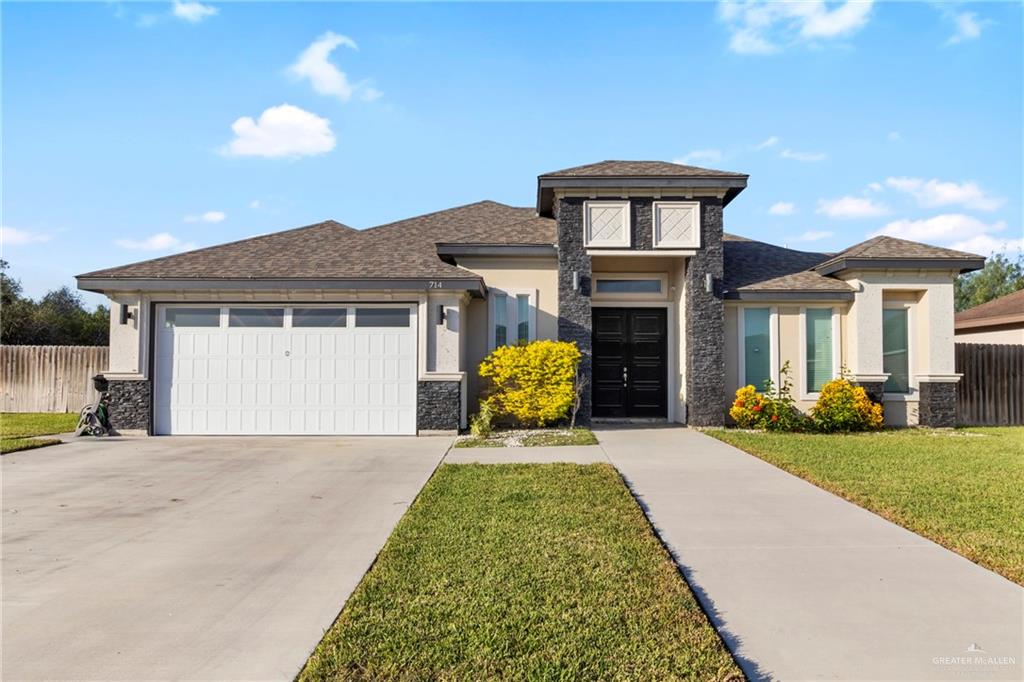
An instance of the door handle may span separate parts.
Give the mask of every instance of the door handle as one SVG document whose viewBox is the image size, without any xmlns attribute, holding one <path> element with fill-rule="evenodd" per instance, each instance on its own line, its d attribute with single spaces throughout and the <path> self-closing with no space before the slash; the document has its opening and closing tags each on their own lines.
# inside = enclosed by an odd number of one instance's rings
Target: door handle
<svg viewBox="0 0 1024 682">
<path fill-rule="evenodd" d="M 628 386 L 628 368 L 625 366 L 623 366 L 623 386 L 626 387 Z"/>
</svg>

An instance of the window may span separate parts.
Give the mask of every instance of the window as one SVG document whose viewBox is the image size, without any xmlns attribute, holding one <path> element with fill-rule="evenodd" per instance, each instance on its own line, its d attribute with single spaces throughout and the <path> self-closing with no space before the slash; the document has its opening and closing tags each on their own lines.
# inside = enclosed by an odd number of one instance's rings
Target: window
<svg viewBox="0 0 1024 682">
<path fill-rule="evenodd" d="M 700 202 L 670 202 L 654 201 L 653 206 L 653 217 L 654 223 L 653 244 L 654 248 L 698 248 L 700 244 Z"/>
<path fill-rule="evenodd" d="M 490 292 L 489 301 L 490 345 L 491 349 L 506 345 L 532 341 L 535 337 L 536 311 L 535 304 L 536 290 L 521 291 L 505 291 L 492 288 Z"/>
<path fill-rule="evenodd" d="M 516 298 L 517 312 L 517 342 L 524 343 L 530 341 L 530 297 L 526 294 L 517 294 Z"/>
<path fill-rule="evenodd" d="M 909 354 L 908 309 L 904 308 L 883 309 L 883 372 L 890 374 L 884 385 L 884 393 L 906 394 L 910 392 L 909 369 Z"/>
<path fill-rule="evenodd" d="M 662 291 L 662 282 L 660 278 L 654 279 L 610 279 L 598 278 L 596 281 L 596 293 L 603 294 L 660 294 Z"/>
<path fill-rule="evenodd" d="M 771 335 L 770 328 L 771 312 L 769 308 L 744 308 L 742 312 L 743 330 L 743 347 L 744 385 L 753 385 L 759 390 L 763 389 L 765 383 L 771 376 Z"/>
<path fill-rule="evenodd" d="M 829 308 L 810 308 L 805 311 L 805 348 L 806 372 L 805 389 L 807 393 L 816 393 L 820 391 L 822 386 L 833 378 L 834 366 L 833 310 Z"/>
<path fill-rule="evenodd" d="M 292 328 L 313 328 L 346 327 L 346 308 L 295 308 L 292 312 Z"/>
<path fill-rule="evenodd" d="M 284 310 L 280 308 L 230 308 L 229 313 L 229 327 L 243 327 L 276 328 L 283 327 L 283 318 Z"/>
<path fill-rule="evenodd" d="M 165 327 L 220 327 L 220 308 L 167 308 L 165 314 Z"/>
<path fill-rule="evenodd" d="M 629 201 L 585 201 L 584 206 L 584 233 L 585 247 L 611 247 L 628 248 L 630 244 L 630 206 Z"/>
<path fill-rule="evenodd" d="M 357 308 L 355 312 L 355 327 L 408 327 L 410 323 L 410 310 L 406 308 Z"/>
</svg>

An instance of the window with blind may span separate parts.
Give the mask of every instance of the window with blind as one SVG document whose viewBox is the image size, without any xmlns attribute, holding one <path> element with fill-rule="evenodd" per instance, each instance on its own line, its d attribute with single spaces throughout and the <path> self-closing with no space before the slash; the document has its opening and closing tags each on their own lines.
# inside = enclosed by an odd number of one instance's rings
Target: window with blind
<svg viewBox="0 0 1024 682">
<path fill-rule="evenodd" d="M 536 338 L 535 326 L 536 322 L 535 302 L 536 292 L 532 291 L 500 290 L 492 287 L 489 298 L 490 314 L 490 332 L 491 348 L 530 342 Z"/>
<path fill-rule="evenodd" d="M 905 394 L 910 393 L 909 368 L 909 356 L 908 309 L 904 308 L 883 309 L 883 371 L 890 374 L 884 385 L 884 393 Z"/>
<path fill-rule="evenodd" d="M 508 341 L 508 323 L 507 296 L 503 293 L 494 293 L 492 296 L 492 303 L 494 307 L 494 346 L 499 347 L 507 345 Z"/>
<path fill-rule="evenodd" d="M 833 311 L 830 307 L 826 309 L 806 309 L 805 314 L 806 392 L 811 393 L 819 392 L 824 384 L 833 378 L 833 328 L 832 321 Z"/>
<path fill-rule="evenodd" d="M 744 385 L 753 385 L 759 390 L 763 389 L 765 382 L 771 375 L 771 361 L 770 308 L 743 308 L 744 331 L 743 336 L 744 370 Z"/>
</svg>

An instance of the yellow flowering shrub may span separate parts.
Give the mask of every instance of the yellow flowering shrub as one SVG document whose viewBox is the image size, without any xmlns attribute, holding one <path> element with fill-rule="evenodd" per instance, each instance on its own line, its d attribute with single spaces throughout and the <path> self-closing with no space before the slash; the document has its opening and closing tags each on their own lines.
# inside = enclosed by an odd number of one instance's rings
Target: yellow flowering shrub
<svg viewBox="0 0 1024 682">
<path fill-rule="evenodd" d="M 545 426 L 566 417 L 574 402 L 576 371 L 581 355 L 575 343 L 540 340 L 526 344 L 496 348 L 479 366 L 479 375 L 489 380 L 487 395 L 481 402 L 481 407 L 486 406 L 499 416 L 505 416 L 524 426 Z"/>
<path fill-rule="evenodd" d="M 759 423 L 763 410 L 763 395 L 759 393 L 753 385 L 748 385 L 736 390 L 735 399 L 729 411 L 729 415 L 740 428 L 754 428 Z"/>
<path fill-rule="evenodd" d="M 816 403 L 810 410 L 810 416 L 816 430 L 823 432 L 875 430 L 882 428 L 884 421 L 883 406 L 870 400 L 864 388 L 855 385 L 845 378 L 837 378 L 823 385 Z"/>
</svg>

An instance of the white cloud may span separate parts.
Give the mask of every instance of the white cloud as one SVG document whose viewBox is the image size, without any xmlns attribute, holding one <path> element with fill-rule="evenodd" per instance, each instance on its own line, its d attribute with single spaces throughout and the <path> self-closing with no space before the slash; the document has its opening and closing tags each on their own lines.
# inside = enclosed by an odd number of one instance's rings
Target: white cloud
<svg viewBox="0 0 1024 682">
<path fill-rule="evenodd" d="M 983 27 L 986 22 L 979 20 L 977 15 L 973 12 L 967 11 L 949 15 L 954 25 L 954 33 L 947 41 L 947 45 L 957 44 L 966 41 L 978 39 L 981 35 Z"/>
<path fill-rule="evenodd" d="M 262 208 L 262 203 L 261 201 L 257 199 L 258 200 L 252 200 L 249 204 L 250 209 L 258 210 Z"/>
<path fill-rule="evenodd" d="M 879 192 L 883 190 L 882 184 L 877 182 L 872 182 L 868 184 L 867 189 L 874 192 Z"/>
<path fill-rule="evenodd" d="M 892 131 L 887 134 L 887 139 L 890 141 L 899 141 L 901 138 L 901 133 L 897 131 Z"/>
<path fill-rule="evenodd" d="M 52 239 L 52 235 L 5 226 L 0 226 L 0 243 L 3 247 L 24 245 L 34 243 L 48 242 Z"/>
<path fill-rule="evenodd" d="M 754 146 L 753 149 L 756 151 L 762 150 L 776 145 L 780 140 L 777 136 L 771 136 L 766 139 L 760 143 Z"/>
<path fill-rule="evenodd" d="M 196 1 L 187 1 L 174 0 L 172 8 L 172 14 L 176 17 L 190 23 L 198 23 L 209 17 L 216 15 L 220 11 L 215 7 Z"/>
<path fill-rule="evenodd" d="M 768 213 L 774 215 L 791 215 L 795 213 L 795 204 L 791 202 L 779 201 L 774 204 L 768 209 Z"/>
<path fill-rule="evenodd" d="M 889 213 L 889 208 L 868 198 L 845 196 L 838 199 L 829 200 L 825 199 L 819 199 L 817 213 L 825 215 L 831 218 L 844 219 L 854 219 L 883 216 Z"/>
<path fill-rule="evenodd" d="M 259 156 L 269 158 L 293 158 L 322 154 L 330 151 L 336 146 L 336 139 L 330 128 L 330 121 L 314 114 L 289 104 L 284 104 L 264 110 L 257 121 L 248 116 L 237 119 L 231 126 L 236 138 L 220 150 L 223 154 L 231 156 Z"/>
<path fill-rule="evenodd" d="M 834 232 L 826 231 L 808 230 L 797 236 L 789 238 L 789 241 L 796 242 L 811 242 L 829 238 L 834 236 Z"/>
<path fill-rule="evenodd" d="M 296 62 L 287 69 L 295 78 L 308 80 L 317 93 L 336 97 L 342 101 L 349 101 L 357 87 L 350 83 L 346 74 L 329 61 L 330 54 L 340 45 L 357 51 L 358 47 L 351 38 L 328 31 L 319 37 L 300 54 Z"/>
<path fill-rule="evenodd" d="M 887 186 L 913 196 L 921 206 L 930 208 L 954 205 L 959 205 L 972 209 L 987 211 L 996 210 L 1005 203 L 1005 198 L 990 196 L 975 182 L 958 183 L 933 179 L 926 181 L 920 178 L 902 177 L 888 177 L 885 182 Z"/>
<path fill-rule="evenodd" d="M 804 162 L 819 162 L 825 160 L 827 157 L 825 153 L 815 152 L 800 152 L 789 149 L 783 149 L 779 155 L 781 158 L 794 160 Z"/>
<path fill-rule="evenodd" d="M 851 35 L 867 24 L 873 0 L 849 0 L 837 6 L 828 4 L 823 0 L 788 1 L 766 0 L 721 0 L 718 9 L 719 20 L 726 24 L 731 34 L 729 48 L 735 52 L 742 54 L 772 54 L 790 45 L 838 38 Z"/>
<path fill-rule="evenodd" d="M 989 236 L 1004 231 L 1006 227 L 1006 222 L 986 223 L 974 217 L 962 214 L 941 214 L 930 218 L 916 220 L 904 219 L 893 221 L 868 236 L 887 235 L 910 240 L 949 244 L 964 244 L 981 236 Z"/>
<path fill-rule="evenodd" d="M 224 221 L 227 217 L 226 213 L 219 211 L 208 211 L 198 215 L 188 215 L 184 217 L 184 222 L 191 223 L 201 222 L 214 223 L 218 223 Z"/>
<path fill-rule="evenodd" d="M 189 242 L 185 242 L 167 232 L 155 234 L 143 240 L 123 239 L 117 239 L 114 243 L 119 247 L 131 250 L 150 251 L 172 251 L 177 252 L 190 250 L 196 248 L 196 244 Z"/>
<path fill-rule="evenodd" d="M 1001 253 L 1017 251 L 1024 251 L 1024 238 L 1014 239 L 997 238 L 987 234 L 983 234 L 950 244 L 950 248 L 986 256 L 996 253 Z"/>
<path fill-rule="evenodd" d="M 360 98 L 366 102 L 372 102 L 378 100 L 383 96 L 383 92 L 371 86 L 366 86 L 361 89 Z"/>
<path fill-rule="evenodd" d="M 676 163 L 686 165 L 694 163 L 716 163 L 722 160 L 723 154 L 719 149 L 702 149 L 691 151 L 682 157 L 673 161 Z"/>
</svg>

